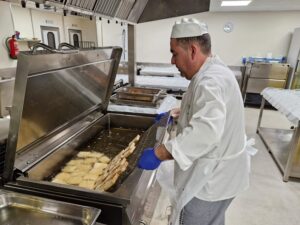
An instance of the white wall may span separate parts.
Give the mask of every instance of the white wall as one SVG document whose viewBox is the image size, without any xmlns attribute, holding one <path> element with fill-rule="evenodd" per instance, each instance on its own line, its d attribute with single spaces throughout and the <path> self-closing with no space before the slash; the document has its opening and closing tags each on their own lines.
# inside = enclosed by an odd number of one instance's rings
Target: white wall
<svg viewBox="0 0 300 225">
<path fill-rule="evenodd" d="M 273 57 L 286 56 L 288 51 L 292 33 L 295 27 L 300 27 L 300 12 L 293 12 L 243 12 L 239 13 L 229 12 L 225 13 L 209 12 L 190 15 L 187 17 L 194 17 L 206 23 L 212 38 L 212 49 L 214 54 L 218 54 L 228 65 L 240 65 L 242 56 L 261 56 L 265 57 L 267 53 L 272 53 Z M 137 62 L 147 62 L 170 63 L 169 41 L 171 29 L 175 21 L 182 17 L 180 17 L 139 24 L 137 26 Z M 234 28 L 231 33 L 225 33 L 222 28 L 226 22 L 233 22 Z"/>
<path fill-rule="evenodd" d="M 10 8 L 10 4 L 6 2 L 2 1 L 0 1 L 0 38 L 1 42 L 0 49 L 0 68 L 14 67 L 16 66 L 17 60 L 13 60 L 9 58 L 8 52 L 5 45 L 5 39 L 8 37 L 12 36 L 14 33 L 14 28 L 13 21 L 11 15 Z"/>
<path fill-rule="evenodd" d="M 31 18 L 31 10 L 26 8 L 22 8 L 14 5 L 12 5 L 12 13 L 14 21 L 15 30 L 20 32 L 20 37 L 22 38 L 26 38 L 31 39 L 34 37 L 33 32 Z"/>
<path fill-rule="evenodd" d="M 58 27 L 60 32 L 60 42 L 69 42 L 68 29 L 77 29 L 82 31 L 82 41 L 92 41 L 96 43 L 98 42 L 97 37 L 97 30 L 95 18 L 92 21 L 88 18 L 79 17 L 75 16 L 68 16 L 64 17 L 61 13 L 49 12 L 44 10 L 24 8 L 18 5 L 12 5 L 8 2 L 0 1 L 0 38 L 1 42 L 0 51 L 0 68 L 12 67 L 16 67 L 17 63 L 17 60 L 13 60 L 8 57 L 8 53 L 5 46 L 5 39 L 8 37 L 13 35 L 15 31 L 19 31 L 21 35 L 19 36 L 22 38 L 27 38 L 29 39 L 36 38 L 42 41 L 41 26 Z M 27 42 L 19 42 L 19 46 L 20 50 L 29 50 Z"/>
<path fill-rule="evenodd" d="M 32 15 L 33 27 L 34 36 L 40 40 L 42 40 L 41 26 L 55 27 L 60 29 L 59 30 L 60 42 L 64 42 L 66 41 L 65 37 L 64 32 L 63 20 L 62 19 L 63 15 L 58 14 L 39 10 L 33 10 L 31 11 Z"/>
<path fill-rule="evenodd" d="M 102 21 L 98 20 L 97 19 L 96 24 L 97 39 L 97 43 L 99 47 L 102 47 L 103 45 L 102 30 Z"/>
<path fill-rule="evenodd" d="M 68 30 L 70 29 L 81 30 L 82 36 L 82 40 L 85 41 L 92 41 L 96 43 L 97 43 L 97 39 L 96 22 L 94 17 L 93 20 L 86 18 L 75 16 L 65 16 L 67 17 L 63 17 L 64 22 L 65 34 L 65 41 L 68 42 L 69 42 L 69 34 Z"/>
<path fill-rule="evenodd" d="M 110 23 L 108 23 L 108 19 L 102 18 L 102 20 L 97 20 L 97 30 L 98 36 L 99 46 L 119 46 L 123 48 L 123 52 L 122 56 L 121 61 L 126 61 L 128 60 L 128 56 L 127 52 L 128 46 L 127 36 L 128 27 L 126 23 L 121 26 L 120 22 L 116 23 L 116 20 L 110 20 L 109 19 Z M 123 32 L 125 32 L 125 44 L 123 39 L 124 35 Z"/>
</svg>

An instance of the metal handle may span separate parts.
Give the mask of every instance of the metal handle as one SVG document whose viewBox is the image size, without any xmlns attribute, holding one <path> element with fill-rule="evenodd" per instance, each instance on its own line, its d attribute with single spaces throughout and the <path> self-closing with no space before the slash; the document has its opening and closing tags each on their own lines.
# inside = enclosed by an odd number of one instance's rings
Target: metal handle
<svg viewBox="0 0 300 225">
<path fill-rule="evenodd" d="M 33 54 L 35 54 L 38 48 L 42 48 L 51 52 L 56 52 L 54 51 L 56 50 L 51 47 L 42 43 L 38 43 L 34 45 L 31 52 Z"/>
<path fill-rule="evenodd" d="M 78 49 L 78 48 L 68 43 L 64 42 L 62 43 L 60 43 L 58 47 L 58 50 L 62 50 L 63 47 L 68 47 L 66 48 L 73 49 L 74 50 L 75 48 L 75 50 Z"/>
<path fill-rule="evenodd" d="M 51 47 L 42 43 L 38 43 L 34 45 L 32 50 L 31 53 L 34 54 L 35 54 L 38 48 L 42 48 L 49 51 L 53 53 L 69 54 L 72 53 L 78 53 L 79 51 L 78 49 L 74 49 L 64 50 L 60 49 L 58 50 L 54 49 Z M 66 42 L 65 44 L 67 44 Z M 70 46 L 72 46 L 71 44 Z"/>
<path fill-rule="evenodd" d="M 154 95 L 152 103 L 153 102 L 154 104 L 157 100 L 158 99 L 162 97 L 164 92 L 162 91 L 164 90 L 160 90 L 157 94 Z M 166 97 L 166 96 L 167 95 L 163 96 Z"/>
<path fill-rule="evenodd" d="M 148 223 L 146 221 L 142 220 L 140 220 L 139 223 L 141 225 L 148 225 Z"/>
</svg>

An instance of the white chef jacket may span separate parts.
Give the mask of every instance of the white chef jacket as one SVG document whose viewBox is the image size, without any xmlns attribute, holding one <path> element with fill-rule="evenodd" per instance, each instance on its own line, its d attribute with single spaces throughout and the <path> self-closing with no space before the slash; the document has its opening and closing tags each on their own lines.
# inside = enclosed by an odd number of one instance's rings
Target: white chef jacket
<svg viewBox="0 0 300 225">
<path fill-rule="evenodd" d="M 247 188 L 249 184 L 250 160 L 246 150 L 246 146 L 243 103 L 238 84 L 232 71 L 216 56 L 210 56 L 205 62 L 197 73 L 192 79 L 186 93 L 183 98 L 181 106 L 181 113 L 178 119 L 177 137 L 165 143 L 166 149 L 171 153 L 175 161 L 174 176 L 175 198 L 174 210 L 172 214 L 172 224 L 178 224 L 180 212 L 185 205 L 194 197 L 207 201 L 216 201 L 231 198 Z"/>
</svg>

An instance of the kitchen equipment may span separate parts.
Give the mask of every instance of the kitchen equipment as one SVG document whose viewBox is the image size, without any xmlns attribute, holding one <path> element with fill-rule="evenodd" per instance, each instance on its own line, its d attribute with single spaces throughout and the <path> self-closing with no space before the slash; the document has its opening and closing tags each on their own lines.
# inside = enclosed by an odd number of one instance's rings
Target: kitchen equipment
<svg viewBox="0 0 300 225">
<path fill-rule="evenodd" d="M 0 224 L 7 225 L 18 225 L 22 224 L 37 225 L 41 224 L 46 225 L 93 225 L 100 213 L 99 209 L 77 205 L 46 199 L 28 195 L 21 194 L 13 192 L 9 192 L 0 190 Z"/>
<path fill-rule="evenodd" d="M 253 95 L 259 95 L 264 88 L 268 87 L 283 88 L 287 88 L 287 82 L 288 78 L 289 70 L 290 69 L 289 64 L 277 63 L 271 63 L 256 62 L 252 63 L 246 63 L 246 69 L 243 83 L 243 87 L 242 94 L 244 99 L 246 103 L 253 104 L 260 104 L 260 102 L 253 102 L 247 100 Z"/>
<path fill-rule="evenodd" d="M 149 88 L 133 87 L 122 87 L 117 90 L 116 91 L 116 95 L 118 99 L 127 100 L 138 101 L 142 101 L 155 103 L 161 95 L 162 94 L 162 90 L 160 89 Z"/>
<path fill-rule="evenodd" d="M 129 99 L 121 99 L 117 97 L 117 94 L 113 94 L 115 95 L 112 95 L 110 99 L 111 101 L 112 102 L 118 105 L 136 106 L 143 107 L 155 107 L 157 106 L 157 102 L 147 101 L 127 100 Z"/>
<path fill-rule="evenodd" d="M 145 107 L 156 108 L 158 105 L 160 101 L 159 100 L 164 97 L 166 96 L 166 94 L 164 90 L 155 88 L 135 87 L 131 87 L 125 86 L 116 90 L 115 92 L 116 93 L 111 96 L 110 101 L 118 105 L 134 106 L 139 107 Z"/>
<path fill-rule="evenodd" d="M 5 160 L 5 168 L 3 178 L 5 189 L 77 204 L 91 206 L 101 209 L 101 214 L 97 221 L 108 225 L 131 224 L 137 224 L 143 213 L 145 203 L 152 184 L 155 179 L 155 171 L 143 171 L 137 168 L 136 164 L 142 150 L 146 147 L 154 146 L 162 142 L 165 131 L 167 127 L 168 116 L 163 120 L 163 124 L 155 124 L 153 117 L 130 115 L 120 113 L 106 112 L 107 107 L 112 90 L 121 54 L 121 49 L 117 47 L 107 47 L 87 50 L 56 52 L 45 53 L 45 51 L 25 52 L 19 55 L 9 135 Z M 70 159 L 76 156 L 79 151 L 98 151 L 112 157 L 119 153 L 138 133 L 142 136 L 134 152 L 128 159 L 130 165 L 110 190 L 102 192 L 71 185 L 54 183 L 50 181 Z M 160 130 L 160 135 L 155 134 Z"/>
</svg>

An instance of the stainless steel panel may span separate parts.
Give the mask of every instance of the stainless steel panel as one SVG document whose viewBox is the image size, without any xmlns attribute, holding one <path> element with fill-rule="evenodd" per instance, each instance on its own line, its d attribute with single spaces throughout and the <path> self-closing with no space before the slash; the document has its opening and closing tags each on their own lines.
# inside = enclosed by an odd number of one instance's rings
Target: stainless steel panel
<svg viewBox="0 0 300 225">
<path fill-rule="evenodd" d="M 148 2 L 148 0 L 136 0 L 134 5 L 127 19 L 132 22 L 137 23 L 146 6 Z"/>
<path fill-rule="evenodd" d="M 93 110 L 106 110 L 112 90 L 121 54 L 121 48 L 102 48 L 91 50 L 83 50 L 76 53 L 64 54 L 57 53 L 43 54 L 45 52 L 39 52 L 35 54 L 24 52 L 19 55 L 13 103 L 7 154 L 6 157 L 6 162 L 5 176 L 11 175 L 16 152 L 42 140 L 53 133 L 66 128 L 79 119 L 84 117 Z"/>
<path fill-rule="evenodd" d="M 46 225 L 93 225 L 100 213 L 100 210 L 95 208 L 71 204 L 28 195 L 20 194 L 19 193 L 3 191 L 1 189 L 0 194 L 0 224 L 7 225 L 18 225 L 22 224 L 39 225 L 41 224 Z"/>
<path fill-rule="evenodd" d="M 276 163 L 277 163 L 279 168 L 284 175 L 287 171 L 288 160 L 294 150 L 295 154 L 292 158 L 290 171 L 288 171 L 290 177 L 300 178 L 300 143 L 298 139 L 296 140 L 298 144 L 297 144 L 293 150 L 291 145 L 293 134 L 294 136 L 294 130 L 287 130 L 259 127 L 258 132 L 263 141 L 267 147 L 267 148 L 272 154 Z"/>
<path fill-rule="evenodd" d="M 0 117 L 4 117 L 10 114 L 7 108 L 8 107 L 12 106 L 13 95 L 14 85 L 14 78 L 12 78 L 8 79 L 0 80 Z"/>
<path fill-rule="evenodd" d="M 96 0 L 90 0 L 90 1 L 87 7 L 89 10 L 93 10 L 94 6 L 96 2 Z"/>
<path fill-rule="evenodd" d="M 96 0 L 89 0 L 87 1 L 82 1 L 81 6 L 81 7 L 85 9 L 92 10 L 94 5 L 95 5 Z"/>
<path fill-rule="evenodd" d="M 293 74 L 291 89 L 300 89 L 300 62 L 299 64 L 300 60 L 298 60 L 296 66 L 294 74 Z"/>
<path fill-rule="evenodd" d="M 250 77 L 272 79 L 276 79 L 283 80 L 287 79 L 288 74 L 289 70 L 289 65 L 287 64 L 276 63 L 272 64 L 268 63 L 254 63 L 251 68 Z"/>
<path fill-rule="evenodd" d="M 79 67 L 64 69 L 53 72 L 44 73 L 29 77 L 27 83 L 22 118 L 20 126 L 17 150 L 19 150 L 60 126 L 64 124 L 89 109 L 96 105 L 102 104 L 105 99 L 109 86 L 107 78 L 111 72 L 114 61 L 112 60 L 103 62 L 90 64 Z"/>
<path fill-rule="evenodd" d="M 168 18 L 173 17 L 183 16 L 197 13 L 209 11 L 210 0 L 200 0 L 202 1 L 196 0 L 163 0 L 165 1 L 159 0 L 150 0 L 147 5 L 139 19 L 139 23 Z"/>
<path fill-rule="evenodd" d="M 267 87 L 281 88 L 285 88 L 286 82 L 286 80 L 282 80 L 266 79 L 261 79 L 249 78 L 247 84 L 247 88 L 246 92 L 249 93 L 261 93 L 261 91 Z"/>
<path fill-rule="evenodd" d="M 114 17 L 118 8 L 121 3 L 121 0 L 113 0 L 109 1 L 105 0 L 98 0 L 95 6 L 94 12 L 97 13 L 105 15 L 112 17 Z"/>
<path fill-rule="evenodd" d="M 299 57 L 300 45 L 300 28 L 298 27 L 299 28 L 295 28 L 293 33 L 292 36 L 288 52 L 287 57 L 287 63 L 289 63 L 291 67 L 291 74 L 288 85 L 289 89 L 292 85 L 292 81 L 293 83 L 295 73 L 298 66 Z"/>
<path fill-rule="evenodd" d="M 135 77 L 137 73 L 136 72 L 136 40 L 135 42 L 136 36 L 136 29 L 134 25 L 128 24 L 128 67 L 129 83 L 131 86 L 135 86 Z"/>
<path fill-rule="evenodd" d="M 124 19 L 126 20 L 133 6 L 136 1 L 137 0 L 122 0 L 122 1 L 117 11 L 116 16 L 117 18 Z"/>
</svg>

